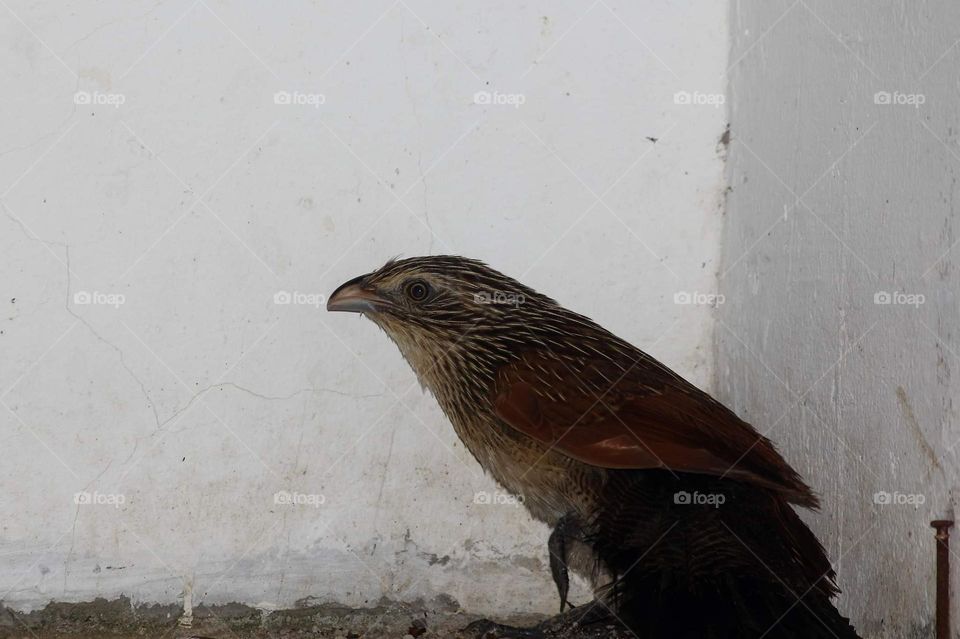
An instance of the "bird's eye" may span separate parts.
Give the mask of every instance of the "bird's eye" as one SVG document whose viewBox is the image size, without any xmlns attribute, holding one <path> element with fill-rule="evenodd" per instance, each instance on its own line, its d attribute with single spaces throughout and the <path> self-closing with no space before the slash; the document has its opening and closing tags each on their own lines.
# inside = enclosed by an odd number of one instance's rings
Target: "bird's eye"
<svg viewBox="0 0 960 639">
<path fill-rule="evenodd" d="M 406 285 L 406 292 L 409 297 L 416 302 L 420 302 L 424 300 L 428 297 L 430 290 L 428 285 L 424 282 L 420 280 L 415 280 Z"/>
</svg>

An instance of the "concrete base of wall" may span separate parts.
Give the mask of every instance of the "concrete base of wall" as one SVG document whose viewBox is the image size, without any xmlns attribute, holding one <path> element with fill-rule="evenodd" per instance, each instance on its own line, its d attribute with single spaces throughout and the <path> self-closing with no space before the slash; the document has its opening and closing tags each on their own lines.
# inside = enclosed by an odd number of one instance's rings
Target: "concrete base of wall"
<svg viewBox="0 0 960 639">
<path fill-rule="evenodd" d="M 126 597 L 110 600 L 102 599 L 81 603 L 50 603 L 46 607 L 27 613 L 18 612 L 0 605 L 0 639 L 88 639 L 93 636 L 120 639 L 139 639 L 145 636 L 162 637 L 166 639 L 304 639 L 309 638 L 366 639 L 426 639 L 473 636 L 457 632 L 481 616 L 464 612 L 452 597 L 440 596 L 430 602 L 403 603 L 384 599 L 368 607 L 353 608 L 335 604 L 315 604 L 308 600 L 299 602 L 296 608 L 270 611 L 236 603 L 210 606 L 202 605 L 192 610 L 192 620 L 186 626 L 181 606 L 175 605 L 135 605 Z M 621 636 L 612 626 L 598 624 L 585 628 L 564 626 L 545 632 L 545 639 L 616 639 Z M 533 626 L 544 620 L 544 616 L 528 614 L 494 619 L 499 623 L 523 627 Z"/>
</svg>

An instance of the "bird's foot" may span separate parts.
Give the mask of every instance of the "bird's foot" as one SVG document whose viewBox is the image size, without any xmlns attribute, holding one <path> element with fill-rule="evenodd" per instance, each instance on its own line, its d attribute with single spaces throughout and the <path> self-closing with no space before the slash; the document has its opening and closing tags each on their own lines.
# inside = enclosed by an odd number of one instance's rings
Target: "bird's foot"
<svg viewBox="0 0 960 639">
<path fill-rule="evenodd" d="M 534 628 L 521 628 L 500 624 L 487 619 L 481 619 L 471 623 L 457 633 L 459 638 L 466 639 L 541 639 L 545 636 L 538 626 Z"/>
<path fill-rule="evenodd" d="M 549 618 L 532 628 L 523 628 L 504 625 L 485 619 L 473 622 L 458 632 L 459 639 L 545 639 L 562 637 L 572 639 L 626 639 L 635 637 L 615 616 L 606 606 L 595 601 Z"/>
<path fill-rule="evenodd" d="M 569 578 L 567 561 L 570 542 L 579 539 L 582 534 L 579 521 L 574 513 L 568 513 L 558 521 L 548 540 L 548 547 L 551 572 L 554 582 L 557 587 L 560 600 L 560 613 L 564 612 L 565 607 L 574 608 L 567 598 L 569 590 Z"/>
<path fill-rule="evenodd" d="M 546 636 L 595 637 L 627 637 L 632 636 L 626 628 L 611 611 L 607 606 L 597 601 L 594 601 L 554 616 L 542 622 L 537 626 Z"/>
</svg>

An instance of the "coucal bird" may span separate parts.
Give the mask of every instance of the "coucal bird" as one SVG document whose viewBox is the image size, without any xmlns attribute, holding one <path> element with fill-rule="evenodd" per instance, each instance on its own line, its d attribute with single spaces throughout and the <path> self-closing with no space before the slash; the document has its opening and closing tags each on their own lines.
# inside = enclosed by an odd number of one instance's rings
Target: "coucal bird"
<svg viewBox="0 0 960 639">
<path fill-rule="evenodd" d="M 831 602 L 838 592 L 833 569 L 820 542 L 797 514 L 793 507 L 818 508 L 818 498 L 769 441 L 729 409 L 650 356 L 586 318 L 476 260 L 453 256 L 429 256 L 390 261 L 380 269 L 344 283 L 328 298 L 327 310 L 358 312 L 375 322 L 396 344 L 423 386 L 432 393 L 472 456 L 506 489 L 520 497 L 532 516 L 553 528 L 548 543 L 551 570 L 563 607 L 567 603 L 568 567 L 593 580 L 597 602 L 566 613 L 585 623 L 591 616 L 580 610 L 606 610 L 640 638 L 780 637 L 847 639 L 859 636 Z M 490 624 L 496 635 L 511 636 L 510 628 Z M 512 636 L 535 636 L 534 628 Z"/>
</svg>

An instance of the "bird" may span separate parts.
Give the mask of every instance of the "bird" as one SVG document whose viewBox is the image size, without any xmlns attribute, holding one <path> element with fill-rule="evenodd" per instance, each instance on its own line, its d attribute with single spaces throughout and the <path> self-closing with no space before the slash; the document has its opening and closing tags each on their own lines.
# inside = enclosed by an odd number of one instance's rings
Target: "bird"
<svg viewBox="0 0 960 639">
<path fill-rule="evenodd" d="M 327 298 L 327 310 L 363 314 L 391 338 L 425 390 L 433 395 L 459 438 L 487 474 L 520 500 L 531 516 L 552 529 L 547 543 L 550 569 L 560 600 L 560 618 L 583 624 L 610 620 L 640 638 L 856 638 L 859 634 L 833 604 L 838 590 L 835 572 L 820 541 L 796 512 L 798 508 L 819 509 L 819 498 L 769 440 L 722 403 L 646 353 L 586 317 L 477 260 L 450 254 L 393 259 L 379 268 L 344 282 Z M 593 583 L 595 600 L 567 610 L 571 569 Z M 545 626 L 514 628 L 483 619 L 484 637 L 537 637 Z"/>
</svg>

